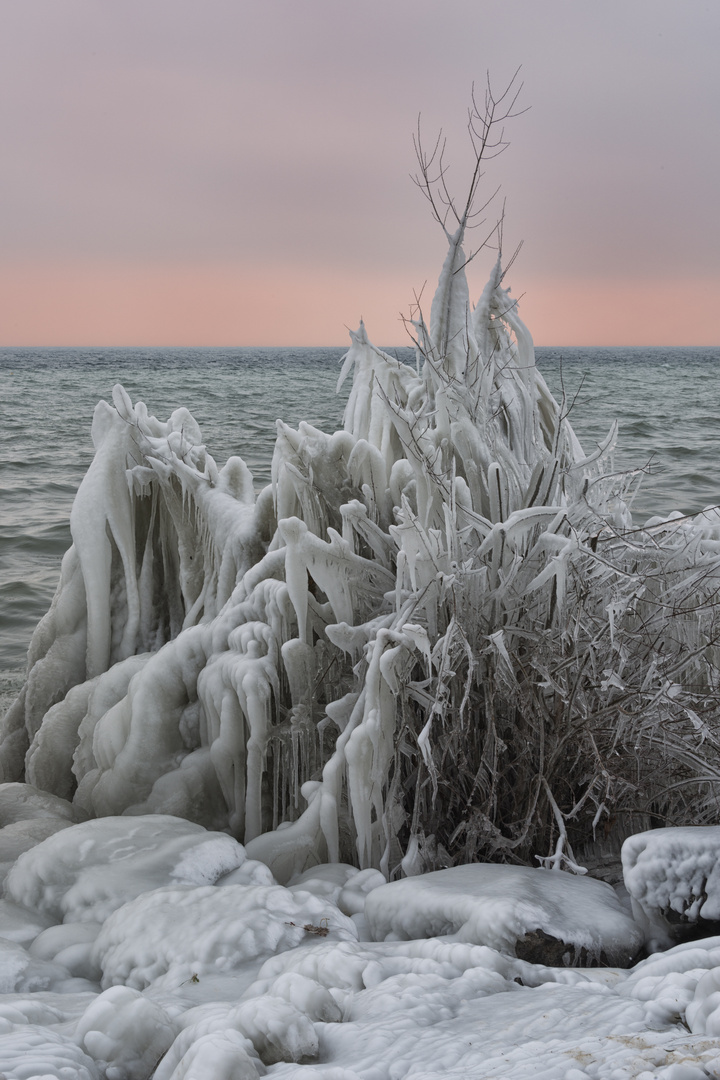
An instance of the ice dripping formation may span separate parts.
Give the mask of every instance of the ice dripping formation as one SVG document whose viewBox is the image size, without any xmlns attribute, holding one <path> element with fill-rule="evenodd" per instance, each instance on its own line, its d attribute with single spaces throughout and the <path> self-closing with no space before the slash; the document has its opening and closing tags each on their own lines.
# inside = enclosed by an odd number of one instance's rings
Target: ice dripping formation
<svg viewBox="0 0 720 1080">
<path fill-rule="evenodd" d="M 339 380 L 353 379 L 342 430 L 329 435 L 302 422 L 296 431 L 278 420 L 271 485 L 257 494 L 245 462 L 233 457 L 219 470 L 187 409 L 161 423 L 119 386 L 97 408 L 92 431 L 97 452 L 71 512 L 73 543 L 64 560 L 57 595 L 31 641 L 26 687 L 4 721 L 0 754 L 3 781 L 20 779 L 72 801 L 89 816 L 171 814 L 232 833 L 282 881 L 318 861 L 344 861 L 395 876 L 483 859 L 573 868 L 609 833 L 621 837 L 653 823 L 708 822 L 717 816 L 717 724 L 712 703 L 718 688 L 716 596 L 720 579 L 720 517 L 710 510 L 692 520 L 660 517 L 634 528 L 629 508 L 635 478 L 612 472 L 613 429 L 603 443 L 584 454 L 567 418 L 567 403 L 555 401 L 535 365 L 532 339 L 505 284 L 499 259 L 474 309 L 469 300 L 465 243 L 478 169 L 452 235 L 427 325 L 419 308 L 412 324 L 417 365 L 408 366 L 373 346 L 361 324 L 345 358 Z"/>
</svg>

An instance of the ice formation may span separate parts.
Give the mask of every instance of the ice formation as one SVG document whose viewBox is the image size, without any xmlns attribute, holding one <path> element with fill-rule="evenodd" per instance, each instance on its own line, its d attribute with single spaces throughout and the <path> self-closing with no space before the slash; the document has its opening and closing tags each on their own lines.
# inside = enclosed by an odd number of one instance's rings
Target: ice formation
<svg viewBox="0 0 720 1080">
<path fill-rule="evenodd" d="M 542 868 L 463 867 L 382 885 L 377 871 L 339 865 L 314 867 L 283 888 L 275 880 L 253 881 L 258 866 L 247 859 L 211 884 L 177 880 L 180 835 L 206 869 L 211 863 L 198 832 L 181 820 L 158 816 L 151 836 L 147 820 L 127 816 L 71 825 L 19 857 L 10 875 L 28 906 L 16 909 L 26 945 L 0 941 L 0 1073 L 8 1080 L 42 1078 L 94 1080 L 228 1080 L 265 1076 L 282 1080 L 360 1080 L 463 1077 L 543 1078 L 558 1080 L 704 1080 L 720 1071 L 720 937 L 689 943 L 649 957 L 631 969 L 554 967 L 517 958 L 505 929 L 532 931 L 542 910 L 548 927 L 578 941 L 602 930 L 605 940 L 627 938 L 629 919 L 605 883 Z M 120 874 L 85 873 L 107 851 L 107 867 L 138 864 L 145 841 L 146 859 L 137 876 L 146 890 L 129 899 Z M 477 885 L 486 870 L 499 875 L 491 892 Z M 475 943 L 488 927 L 498 948 Z M 349 918 L 339 906 L 351 896 L 356 912 Z M 498 912 L 498 897 L 504 898 L 511 914 Z M 85 916 L 109 911 L 100 923 Z"/>
<path fill-rule="evenodd" d="M 14 865 L 5 882 L 5 898 L 59 920 L 102 923 L 116 908 L 172 879 L 178 886 L 213 884 L 245 861 L 245 849 L 229 836 L 209 832 L 187 821 L 158 815 L 131 819 L 109 818 L 88 821 L 50 837 L 23 854 Z"/>
<path fill-rule="evenodd" d="M 547 937 L 559 942 L 558 962 L 572 964 L 583 951 L 588 960 L 628 968 L 644 943 L 643 932 L 623 908 L 610 884 L 580 875 L 544 873 L 532 868 L 487 864 L 459 866 L 389 883 L 372 891 L 364 905 L 365 920 L 374 940 L 405 939 L 453 935 L 458 940 L 487 946 L 528 959 L 529 943 L 539 930 L 541 946 L 548 955 Z"/>
<path fill-rule="evenodd" d="M 637 922 L 645 927 L 646 935 L 658 947 L 668 947 L 676 936 L 698 936 L 704 930 L 706 934 L 716 932 L 720 923 L 720 826 L 663 828 L 633 835 L 626 840 L 622 849 L 624 880 L 631 898 Z"/>
<path fill-rule="evenodd" d="M 653 819 L 714 821 L 717 734 L 711 706 L 718 679 L 714 598 L 719 580 L 720 518 L 709 511 L 693 520 L 655 519 L 635 529 L 627 505 L 632 479 L 612 473 L 613 432 L 587 455 L 535 366 L 532 341 L 496 265 L 474 311 L 469 302 L 462 226 L 452 238 L 427 324 L 417 313 L 415 369 L 374 348 L 361 325 L 343 364 L 340 381 L 353 377 L 342 430 L 329 435 L 302 422 L 296 431 L 279 421 L 270 486 L 256 494 L 248 468 L 236 457 L 219 470 L 185 408 L 161 423 L 117 385 L 111 405 L 99 403 L 93 425 L 96 456 L 78 492 L 71 518 L 73 545 L 64 558 L 57 595 L 31 641 L 27 685 L 4 721 L 0 754 L 1 775 L 71 800 L 77 816 L 172 814 L 234 835 L 282 881 L 318 860 L 378 868 L 387 878 L 484 858 L 571 867 L 609 834 L 615 844 Z"/>
</svg>

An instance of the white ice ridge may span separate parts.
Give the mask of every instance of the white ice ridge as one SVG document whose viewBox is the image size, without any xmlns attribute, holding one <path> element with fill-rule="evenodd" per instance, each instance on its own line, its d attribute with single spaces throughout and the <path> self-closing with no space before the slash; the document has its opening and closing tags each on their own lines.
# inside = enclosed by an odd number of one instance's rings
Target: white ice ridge
<svg viewBox="0 0 720 1080">
<path fill-rule="evenodd" d="M 66 555 L 54 603 L 32 637 L 26 688 L 3 722 L 0 752 L 1 775 L 71 799 L 79 816 L 174 814 L 235 836 L 282 881 L 319 860 L 379 868 L 388 878 L 482 858 L 573 867 L 592 840 L 645 828 L 651 814 L 703 823 L 714 811 L 717 733 L 707 705 L 718 686 L 714 597 L 719 583 L 720 517 L 709 512 L 691 521 L 659 518 L 634 530 L 628 504 L 634 481 L 611 468 L 615 431 L 586 455 L 536 367 L 532 342 L 497 264 L 474 310 L 469 303 L 462 230 L 452 240 L 427 325 L 420 314 L 415 323 L 417 365 L 410 367 L 371 345 L 363 326 L 353 336 L 339 379 L 353 379 L 342 430 L 329 435 L 302 422 L 296 431 L 279 421 L 270 486 L 256 494 L 248 467 L 236 456 L 218 470 L 190 413 L 180 408 L 162 423 L 118 387 L 96 410 L 93 429 L 96 454 L 71 511 L 73 545 Z"/>
</svg>

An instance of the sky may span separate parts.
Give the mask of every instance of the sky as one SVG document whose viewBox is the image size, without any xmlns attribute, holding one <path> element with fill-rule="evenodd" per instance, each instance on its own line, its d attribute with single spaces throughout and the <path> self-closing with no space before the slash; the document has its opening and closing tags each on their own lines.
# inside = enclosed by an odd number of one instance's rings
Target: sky
<svg viewBox="0 0 720 1080">
<path fill-rule="evenodd" d="M 448 187 L 463 200 L 473 163 L 465 125 L 472 88 L 504 87 L 520 67 L 522 113 L 505 125 L 509 148 L 486 166 L 480 201 L 501 187 L 476 235 L 482 240 L 504 208 L 504 252 L 523 246 L 506 279 L 539 345 L 720 345 L 720 3 L 706 0 L 356 0 L 0 0 L 0 345 L 343 345 L 362 317 L 372 340 L 383 346 L 407 343 L 403 322 L 418 294 L 428 308 L 445 252 L 445 237 L 415 185 L 413 135 L 418 125 L 428 145 L 443 131 Z M 470 294 L 477 299 L 497 253 L 487 249 L 471 265 Z"/>
</svg>

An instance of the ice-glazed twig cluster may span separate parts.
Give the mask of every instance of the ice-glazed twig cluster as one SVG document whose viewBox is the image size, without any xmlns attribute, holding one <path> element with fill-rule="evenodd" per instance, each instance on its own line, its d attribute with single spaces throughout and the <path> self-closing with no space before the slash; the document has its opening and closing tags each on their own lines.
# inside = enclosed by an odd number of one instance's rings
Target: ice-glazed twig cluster
<svg viewBox="0 0 720 1080">
<path fill-rule="evenodd" d="M 71 511 L 73 545 L 64 559 L 58 592 L 32 641 L 26 687 L 4 722 L 1 755 L 3 774 L 71 799 L 90 815 L 172 813 L 234 834 L 281 879 L 315 861 L 349 861 L 394 876 L 481 858 L 575 868 L 590 845 L 657 823 L 706 822 L 717 818 L 719 517 L 709 512 L 694 519 L 655 519 L 635 529 L 626 502 L 632 479 L 612 472 L 614 434 L 587 456 L 535 366 L 532 342 L 496 266 L 474 311 L 468 301 L 462 224 L 452 239 L 427 326 L 419 312 L 415 323 L 417 368 L 406 366 L 373 346 L 360 326 L 339 376 L 353 379 L 342 430 L 330 435 L 302 423 L 295 431 L 279 421 L 271 485 L 255 496 L 251 475 L 238 457 L 218 471 L 186 409 L 162 424 L 116 386 L 113 407 L 100 402 L 92 429 L 97 452 Z"/>
</svg>

